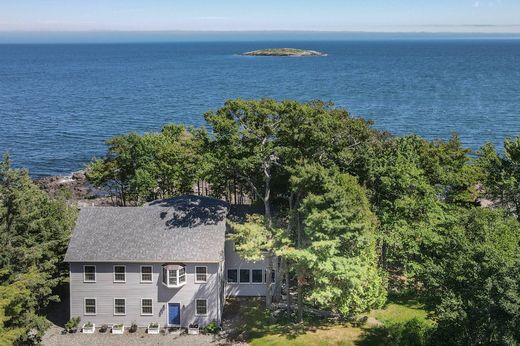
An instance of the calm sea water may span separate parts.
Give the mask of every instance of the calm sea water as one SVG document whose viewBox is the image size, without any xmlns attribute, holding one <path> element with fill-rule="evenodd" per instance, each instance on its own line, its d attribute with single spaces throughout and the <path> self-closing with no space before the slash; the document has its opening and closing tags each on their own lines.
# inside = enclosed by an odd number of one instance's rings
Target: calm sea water
<svg viewBox="0 0 520 346">
<path fill-rule="evenodd" d="M 164 123 L 173 122 L 202 126 L 204 111 L 217 108 L 227 99 L 269 97 L 305 101 L 313 99 L 330 100 L 348 109 L 355 115 L 373 119 L 377 127 L 388 130 L 395 134 L 417 133 L 428 138 L 448 138 L 453 131 L 459 133 L 465 146 L 476 149 L 488 141 L 500 145 L 505 137 L 520 135 L 520 40 L 394 40 L 390 41 L 211 43 L 20 45 L 0 45 L 0 152 L 10 151 L 17 166 L 28 167 L 33 176 L 66 174 L 82 168 L 94 156 L 100 156 L 105 152 L 104 140 L 116 134 L 159 130 Z M 307 48 L 327 52 L 328 57 L 308 58 L 243 57 L 236 54 L 249 50 L 285 46 Z"/>
</svg>

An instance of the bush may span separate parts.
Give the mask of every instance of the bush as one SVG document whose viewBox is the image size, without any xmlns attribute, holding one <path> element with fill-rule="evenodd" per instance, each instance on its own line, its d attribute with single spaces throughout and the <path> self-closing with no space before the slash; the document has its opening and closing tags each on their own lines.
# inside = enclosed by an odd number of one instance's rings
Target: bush
<svg viewBox="0 0 520 346">
<path fill-rule="evenodd" d="M 220 328 L 214 319 L 212 322 L 207 325 L 204 329 L 204 333 L 211 334 L 217 334 L 220 330 Z"/>
<path fill-rule="evenodd" d="M 433 329 L 432 325 L 430 323 L 414 318 L 405 322 L 388 324 L 386 327 L 388 340 L 388 345 L 403 346 L 423 346 L 427 345 L 428 339 Z"/>
<path fill-rule="evenodd" d="M 65 326 L 65 330 L 70 333 L 75 332 L 81 320 L 79 316 L 77 317 L 73 317 L 68 321 L 66 322 Z"/>
</svg>

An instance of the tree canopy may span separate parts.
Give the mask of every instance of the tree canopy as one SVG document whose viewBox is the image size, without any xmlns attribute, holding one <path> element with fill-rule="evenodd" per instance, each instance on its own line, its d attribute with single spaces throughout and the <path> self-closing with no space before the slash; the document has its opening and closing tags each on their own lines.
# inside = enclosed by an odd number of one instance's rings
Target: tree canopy
<svg viewBox="0 0 520 346">
<path fill-rule="evenodd" d="M 63 256 L 66 250 L 70 233 L 75 221 L 76 208 L 69 206 L 63 198 L 51 199 L 35 185 L 25 170 L 13 169 L 8 154 L 0 165 L 0 245 L 1 249 L 0 258 L 0 343 L 16 343 L 25 344 L 38 340 L 47 326 L 42 314 L 49 303 L 60 299 L 53 290 L 67 279 L 68 271 L 67 265 L 63 263 Z M 29 330 L 34 331 L 30 340 Z"/>
<path fill-rule="evenodd" d="M 284 298 L 290 310 L 294 307 L 291 296 L 296 292 L 298 320 L 302 321 L 305 308 L 323 309 L 348 317 L 384 304 L 387 294 L 412 294 L 426 304 L 435 323 L 431 343 L 479 345 L 518 343 L 519 289 L 518 277 L 520 185 L 520 138 L 506 140 L 504 153 L 500 153 L 491 145 L 484 146 L 475 158 L 455 134 L 447 140 L 428 140 L 417 135 L 398 137 L 374 128 L 371 122 L 353 116 L 343 109 L 322 101 L 236 100 L 227 100 L 221 108 L 205 113 L 205 126 L 193 129 L 171 123 L 158 132 L 117 136 L 107 141 L 108 150 L 104 158 L 92 160 L 87 169 L 87 177 L 92 184 L 114 196 L 117 205 L 139 205 L 150 200 L 188 193 L 202 193 L 225 199 L 231 203 L 250 203 L 263 211 L 245 217 L 244 222 L 231 222 L 236 249 L 247 259 L 268 258 L 268 270 L 277 272 L 273 283 L 271 274 L 266 276 L 269 289 L 267 306 Z M 490 199 L 491 208 L 481 207 L 482 199 Z M 14 231 L 7 218 L 5 228 Z"/>
</svg>

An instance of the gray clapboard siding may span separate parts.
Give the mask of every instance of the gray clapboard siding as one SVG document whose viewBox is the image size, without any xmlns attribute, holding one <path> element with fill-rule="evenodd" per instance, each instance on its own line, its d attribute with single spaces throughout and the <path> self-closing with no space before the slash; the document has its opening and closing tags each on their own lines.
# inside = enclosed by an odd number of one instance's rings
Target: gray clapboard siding
<svg viewBox="0 0 520 346">
<path fill-rule="evenodd" d="M 167 303 L 181 303 L 181 326 L 185 327 L 192 323 L 198 323 L 201 327 L 214 320 L 220 322 L 222 307 L 222 301 L 219 287 L 222 281 L 222 263 L 186 263 L 186 284 L 179 288 L 167 288 L 162 283 L 161 263 L 87 263 L 75 262 L 70 264 L 70 308 L 71 316 L 80 316 L 83 324 L 89 321 L 97 325 L 122 323 L 129 327 L 134 321 L 139 326 L 146 326 L 153 321 L 165 326 L 167 322 Z M 140 265 L 153 265 L 153 278 L 152 283 L 140 283 Z M 96 265 L 96 283 L 83 282 L 83 265 Z M 126 283 L 114 283 L 113 265 L 126 265 Z M 96 298 L 97 312 L 95 316 L 85 316 L 84 311 L 84 298 Z M 195 299 L 208 299 L 208 316 L 199 316 L 195 315 Z M 195 266 L 208 266 L 208 279 L 206 283 L 195 283 Z M 114 316 L 114 298 L 126 298 L 126 316 Z M 141 316 L 141 298 L 153 298 L 153 316 Z"/>
<path fill-rule="evenodd" d="M 247 261 L 242 259 L 235 250 L 235 243 L 231 240 L 226 240 L 225 245 L 225 269 L 223 275 L 224 280 L 226 281 L 225 290 L 226 297 L 241 296 L 257 297 L 266 296 L 267 290 L 267 285 L 265 283 L 227 283 L 227 269 L 260 269 L 264 272 L 267 267 L 267 260 L 253 261 Z"/>
</svg>

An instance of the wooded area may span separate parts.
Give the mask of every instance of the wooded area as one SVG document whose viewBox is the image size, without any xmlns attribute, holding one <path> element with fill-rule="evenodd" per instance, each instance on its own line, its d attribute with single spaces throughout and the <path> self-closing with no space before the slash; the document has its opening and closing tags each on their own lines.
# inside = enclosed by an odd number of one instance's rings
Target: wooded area
<svg viewBox="0 0 520 346">
<path fill-rule="evenodd" d="M 520 138 L 506 140 L 503 152 L 487 144 L 476 154 L 464 148 L 456 135 L 445 141 L 430 141 L 415 135 L 397 137 L 373 127 L 371 122 L 352 116 L 345 110 L 321 101 L 305 102 L 264 100 L 228 100 L 221 109 L 205 114 L 206 127 L 190 128 L 175 124 L 166 125 L 160 132 L 122 135 L 109 139 L 107 156 L 92 161 L 87 167 L 87 177 L 94 186 L 107 192 L 120 205 L 139 205 L 148 201 L 198 191 L 236 203 L 251 202 L 262 207 L 263 213 L 249 216 L 245 223 L 231 223 L 238 251 L 247 259 L 256 259 L 267 254 L 271 269 L 279 272 L 274 281 L 267 275 L 274 302 L 284 302 L 293 308 L 295 323 L 303 320 L 306 307 L 329 311 L 347 318 L 384 305 L 388 295 L 412 295 L 425 304 L 434 322 L 433 326 L 415 326 L 421 332 L 420 343 L 436 345 L 514 345 L 520 343 L 520 226 L 518 221 L 520 206 Z M 7 156 L 0 168 L 0 244 L 4 250 L 0 256 L 0 334 L 7 340 L 26 340 L 27 330 L 44 331 L 41 314 L 47 303 L 54 298 L 52 291 L 64 278 L 66 271 L 61 261 L 76 211 L 66 203 L 65 198 L 51 199 L 37 189 L 25 171 L 12 169 Z M 491 200 L 491 207 L 481 207 L 483 199 Z M 269 296 L 267 306 L 273 303 Z"/>
</svg>

